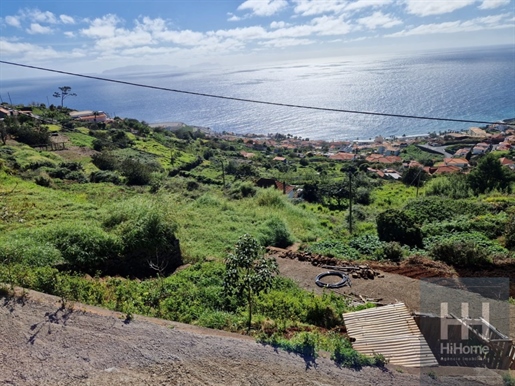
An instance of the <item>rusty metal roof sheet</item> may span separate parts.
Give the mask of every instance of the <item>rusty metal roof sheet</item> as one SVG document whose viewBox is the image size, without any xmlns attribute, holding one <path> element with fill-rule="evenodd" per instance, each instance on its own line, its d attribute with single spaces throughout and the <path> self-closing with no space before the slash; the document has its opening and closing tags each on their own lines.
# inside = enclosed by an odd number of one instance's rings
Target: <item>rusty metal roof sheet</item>
<svg viewBox="0 0 515 386">
<path fill-rule="evenodd" d="M 404 303 L 397 303 L 391 305 L 343 314 L 344 320 L 349 337 L 354 338 L 353 346 L 358 352 L 369 355 L 382 354 L 388 359 L 389 363 L 409 367 L 417 367 L 436 366 L 438 363 L 426 341 Z"/>
</svg>

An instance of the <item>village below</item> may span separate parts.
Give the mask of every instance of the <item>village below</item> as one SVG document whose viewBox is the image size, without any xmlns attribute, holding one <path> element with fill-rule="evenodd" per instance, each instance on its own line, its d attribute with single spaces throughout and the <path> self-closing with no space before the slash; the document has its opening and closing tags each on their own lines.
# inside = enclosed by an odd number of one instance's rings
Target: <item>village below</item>
<svg viewBox="0 0 515 386">
<path fill-rule="evenodd" d="M 78 312 L 75 303 L 115 311 L 127 330 L 149 317 L 205 328 L 246 340 L 244 345 L 259 344 L 259 350 L 272 348 L 296 355 L 305 366 L 298 376 L 316 371 L 318 363 L 335 365 L 324 377 L 325 384 L 337 384 L 341 376 L 350 384 L 373 384 L 376 375 L 380 384 L 515 385 L 515 196 L 515 118 L 461 131 L 432 132 L 425 135 L 327 141 L 280 133 L 241 135 L 175 122 L 149 124 L 132 118 L 110 117 L 102 111 L 76 111 L 64 107 L 65 97 L 74 96 L 69 87 L 59 88 L 60 106 L 37 104 L 13 106 L 3 102 L 0 108 L 0 294 L 5 300 L 0 318 L 16 314 L 40 292 L 57 297 L 60 303 L 53 320 L 46 315 L 43 323 L 63 325 Z M 25 383 L 17 382 L 14 368 L 0 375 L 0 384 L 42 384 L 60 380 L 58 373 L 28 374 Z M 31 341 L 19 354 L 30 352 L 36 340 L 50 339 L 28 332 Z M 115 366 L 134 369 L 131 361 Z M 83 314 L 75 322 L 87 326 Z"/>
</svg>

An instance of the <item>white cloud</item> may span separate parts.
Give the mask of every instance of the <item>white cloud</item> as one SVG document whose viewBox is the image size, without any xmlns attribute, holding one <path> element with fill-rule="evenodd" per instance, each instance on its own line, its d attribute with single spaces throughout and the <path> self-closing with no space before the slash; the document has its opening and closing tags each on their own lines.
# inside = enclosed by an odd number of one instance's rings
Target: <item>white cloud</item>
<svg viewBox="0 0 515 386">
<path fill-rule="evenodd" d="M 6 16 L 4 20 L 5 20 L 5 23 L 13 27 L 21 28 L 21 23 L 19 17 L 15 16 Z"/>
<path fill-rule="evenodd" d="M 70 38 L 72 38 L 76 36 L 76 34 L 72 31 L 68 31 L 64 32 L 64 35 Z"/>
<path fill-rule="evenodd" d="M 476 2 L 476 0 L 447 0 L 443 1 L 439 0 L 405 0 L 406 5 L 408 13 L 413 14 L 419 16 L 425 16 L 443 14 L 452 12 L 470 5 Z"/>
<path fill-rule="evenodd" d="M 242 18 L 234 14 L 230 13 L 228 13 L 229 18 L 226 20 L 230 22 L 236 21 L 238 21 L 242 20 Z"/>
<path fill-rule="evenodd" d="M 418 26 L 385 36 L 388 37 L 397 37 L 419 35 L 424 35 L 446 33 L 471 32 L 472 31 L 488 30 L 508 28 L 513 28 L 513 25 L 510 21 L 511 14 L 506 14 L 496 15 L 468 20 L 466 21 L 458 21 L 439 23 L 427 24 Z"/>
<path fill-rule="evenodd" d="M 510 0 L 484 0 L 480 6 L 477 8 L 485 10 L 486 9 L 492 9 L 497 8 L 502 6 L 507 5 L 510 3 Z"/>
<path fill-rule="evenodd" d="M 53 32 L 52 28 L 45 26 L 43 26 L 38 23 L 31 23 L 30 28 L 26 29 L 27 33 L 32 34 L 49 34 L 53 33 Z"/>
<path fill-rule="evenodd" d="M 344 0 L 327 0 L 323 1 L 317 0 L 292 0 L 296 5 L 294 9 L 294 12 L 303 16 L 311 16 L 329 13 L 339 13 L 343 11 L 347 5 L 348 1 Z"/>
<path fill-rule="evenodd" d="M 346 8 L 344 9 L 347 11 L 359 10 L 359 9 L 371 7 L 376 8 L 383 6 L 389 5 L 394 1 L 392 0 L 359 0 L 348 4 Z"/>
<path fill-rule="evenodd" d="M 80 30 L 80 33 L 85 36 L 92 38 L 109 38 L 115 35 L 116 26 L 122 21 L 117 16 L 112 14 L 108 14 L 101 18 L 97 18 L 90 22 L 90 27 Z"/>
<path fill-rule="evenodd" d="M 270 28 L 275 29 L 280 28 L 284 28 L 290 26 L 290 24 L 283 21 L 279 21 L 279 22 L 274 21 L 270 23 Z"/>
<path fill-rule="evenodd" d="M 285 38 L 283 39 L 275 39 L 259 43 L 261 46 L 268 47 L 282 48 L 287 47 L 297 46 L 304 45 L 308 45 L 316 43 L 316 41 L 308 39 L 299 39 L 289 38 Z"/>
<path fill-rule="evenodd" d="M 285 0 L 247 0 L 236 9 L 241 10 L 250 10 L 254 15 L 261 16 L 269 16 L 273 15 L 282 10 L 288 6 L 288 2 Z"/>
<path fill-rule="evenodd" d="M 292 0 L 296 5 L 293 12 L 302 16 L 309 16 L 320 15 L 329 13 L 342 14 L 343 12 L 354 11 L 365 8 L 372 7 L 376 8 L 390 4 L 394 1 L 392 0 L 359 0 L 355 1 L 343 0 Z"/>
<path fill-rule="evenodd" d="M 30 62 L 37 61 L 41 61 L 64 57 L 65 55 L 69 58 L 83 57 L 84 54 L 77 50 L 65 53 L 57 51 L 50 47 L 44 47 L 28 43 L 14 42 L 1 38 L 0 39 L 0 50 L 3 55 L 10 56 L 23 59 Z"/>
<path fill-rule="evenodd" d="M 63 14 L 59 16 L 61 22 L 65 24 L 75 24 L 75 21 L 73 17 L 66 15 Z"/>
<path fill-rule="evenodd" d="M 43 12 L 38 9 L 28 9 L 30 10 L 25 10 L 23 13 L 28 19 L 34 22 L 43 23 L 54 24 L 58 23 L 57 19 L 53 13 L 48 11 Z"/>
<path fill-rule="evenodd" d="M 379 11 L 372 13 L 372 15 L 358 19 L 357 22 L 361 25 L 365 26 L 369 29 L 376 29 L 377 27 L 386 28 L 390 28 L 394 26 L 402 24 L 401 20 L 396 18 L 389 14 L 386 15 Z"/>
</svg>

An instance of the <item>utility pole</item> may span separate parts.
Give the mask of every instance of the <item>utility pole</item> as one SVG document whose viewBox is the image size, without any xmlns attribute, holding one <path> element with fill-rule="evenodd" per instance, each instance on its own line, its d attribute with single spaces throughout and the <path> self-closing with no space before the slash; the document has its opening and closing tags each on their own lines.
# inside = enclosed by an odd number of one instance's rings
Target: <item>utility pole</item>
<svg viewBox="0 0 515 386">
<path fill-rule="evenodd" d="M 349 232 L 352 236 L 352 193 L 352 171 L 349 171 Z"/>
<path fill-rule="evenodd" d="M 224 189 L 226 185 L 225 172 L 225 168 L 224 163 L 222 158 L 220 158 L 219 161 L 222 167 L 222 173 L 223 183 L 223 187 Z"/>
</svg>

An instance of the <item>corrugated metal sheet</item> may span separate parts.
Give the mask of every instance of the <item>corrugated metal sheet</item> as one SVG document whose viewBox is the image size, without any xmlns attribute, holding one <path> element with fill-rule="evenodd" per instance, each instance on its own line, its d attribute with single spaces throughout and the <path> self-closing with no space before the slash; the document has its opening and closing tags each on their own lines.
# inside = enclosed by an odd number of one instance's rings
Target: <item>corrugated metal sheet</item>
<svg viewBox="0 0 515 386">
<path fill-rule="evenodd" d="M 343 314 L 348 336 L 355 339 L 353 346 L 358 352 L 369 355 L 378 354 L 384 355 L 392 364 L 410 367 L 422 367 L 439 365 L 437 361 L 409 311 L 403 303 L 398 303 L 390 305 Z"/>
</svg>

